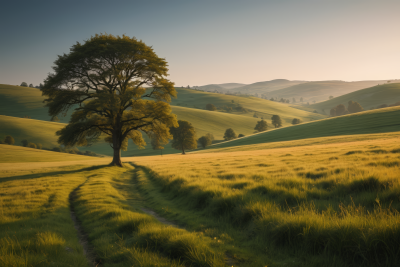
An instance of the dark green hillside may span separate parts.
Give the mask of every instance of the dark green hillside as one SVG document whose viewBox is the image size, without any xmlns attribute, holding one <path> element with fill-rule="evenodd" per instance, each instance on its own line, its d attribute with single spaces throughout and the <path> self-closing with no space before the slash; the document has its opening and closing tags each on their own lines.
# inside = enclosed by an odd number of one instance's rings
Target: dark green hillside
<svg viewBox="0 0 400 267">
<path fill-rule="evenodd" d="M 392 107 L 388 108 L 368 111 L 337 117 L 330 118 L 314 122 L 307 123 L 289 127 L 277 129 L 230 141 L 225 142 L 211 146 L 210 148 L 220 148 L 265 143 L 282 141 L 297 140 L 318 137 L 348 135 L 393 132 L 400 131 L 400 107 Z"/>
</svg>

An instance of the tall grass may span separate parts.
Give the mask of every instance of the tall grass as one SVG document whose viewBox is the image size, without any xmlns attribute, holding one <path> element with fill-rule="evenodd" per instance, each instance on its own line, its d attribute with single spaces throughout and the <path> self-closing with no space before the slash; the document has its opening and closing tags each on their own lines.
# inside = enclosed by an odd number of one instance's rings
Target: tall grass
<svg viewBox="0 0 400 267">
<path fill-rule="evenodd" d="M 40 170 L 26 172 L 16 171 L 10 171 L 6 173 L 0 173 L 0 266 L 89 266 L 79 241 L 70 215 L 68 199 L 69 192 L 85 180 L 84 175 L 89 169 L 81 167 L 63 167 L 44 172 Z"/>
<path fill-rule="evenodd" d="M 399 147 L 396 139 L 388 139 L 337 144 L 265 150 L 207 154 L 194 154 L 183 156 L 148 157 L 135 160 L 137 164 L 146 166 L 149 181 L 157 183 L 165 196 L 189 210 L 194 210 L 213 218 L 227 221 L 234 227 L 242 229 L 260 252 L 269 246 L 291 250 L 297 253 L 312 255 L 324 254 L 329 258 L 337 258 L 349 265 L 366 266 L 397 266 L 400 262 L 400 217 L 398 211 L 400 207 L 400 186 L 398 165 L 400 161 Z"/>
</svg>

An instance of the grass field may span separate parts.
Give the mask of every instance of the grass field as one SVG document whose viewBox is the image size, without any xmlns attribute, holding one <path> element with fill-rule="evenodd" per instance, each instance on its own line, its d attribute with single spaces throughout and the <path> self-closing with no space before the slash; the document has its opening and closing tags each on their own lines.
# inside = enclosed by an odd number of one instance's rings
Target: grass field
<svg viewBox="0 0 400 267">
<path fill-rule="evenodd" d="M 250 136 L 237 139 L 221 143 L 208 147 L 208 149 L 258 144 L 283 141 L 296 140 L 318 137 L 349 135 L 362 134 L 383 133 L 400 131 L 400 123 L 398 123 L 398 118 L 400 115 L 400 107 L 393 107 L 389 108 L 367 111 L 338 117 L 330 118 L 314 122 L 301 124 L 284 128 L 280 128 L 270 131 L 264 132 Z"/>
<path fill-rule="evenodd" d="M 333 99 L 312 105 L 311 107 L 320 111 L 325 110 L 326 114 L 329 114 L 330 110 L 340 104 L 343 104 L 347 107 L 350 100 L 360 103 L 362 107 L 366 110 L 373 108 L 375 108 L 380 105 L 385 104 L 390 105 L 400 101 L 400 83 L 386 83 L 388 84 L 379 85 L 367 88 L 337 97 Z"/>
<path fill-rule="evenodd" d="M 390 138 L 385 140 L 374 140 L 358 141 L 339 144 L 304 146 L 252 151 L 241 151 L 225 153 L 176 155 L 131 159 L 139 166 L 144 166 L 141 191 L 148 192 L 150 202 L 159 213 L 171 219 L 185 222 L 198 231 L 213 225 L 214 236 L 221 239 L 228 239 L 227 243 L 241 248 L 238 258 L 243 265 L 250 264 L 251 250 L 260 262 L 254 266 L 398 266 L 400 251 L 398 244 L 400 236 L 400 184 L 398 179 L 400 162 L 398 138 Z M 193 219 L 196 215 L 209 220 Z"/>
</svg>

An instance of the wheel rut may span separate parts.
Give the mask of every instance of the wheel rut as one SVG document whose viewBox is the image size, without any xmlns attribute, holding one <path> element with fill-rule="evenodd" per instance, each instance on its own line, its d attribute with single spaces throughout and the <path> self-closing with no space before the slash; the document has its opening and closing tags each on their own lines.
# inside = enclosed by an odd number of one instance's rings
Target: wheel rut
<svg viewBox="0 0 400 267">
<path fill-rule="evenodd" d="M 75 214 L 74 206 L 73 204 L 77 197 L 77 191 L 89 180 L 87 179 L 86 181 L 74 189 L 69 195 L 70 216 L 74 224 L 75 229 L 76 229 L 79 242 L 82 246 L 83 248 L 84 254 L 91 266 L 97 267 L 101 267 L 100 262 L 97 261 L 95 256 L 94 249 L 91 245 L 88 240 L 88 236 L 83 229 L 81 223 Z"/>
</svg>

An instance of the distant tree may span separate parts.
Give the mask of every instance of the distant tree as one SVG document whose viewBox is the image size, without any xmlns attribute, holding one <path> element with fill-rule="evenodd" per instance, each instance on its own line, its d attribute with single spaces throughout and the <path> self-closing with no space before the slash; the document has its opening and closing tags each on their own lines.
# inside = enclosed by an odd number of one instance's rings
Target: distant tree
<svg viewBox="0 0 400 267">
<path fill-rule="evenodd" d="M 9 135 L 8 134 L 5 138 L 4 142 L 5 144 L 14 145 L 15 141 L 13 137 Z"/>
<path fill-rule="evenodd" d="M 225 132 L 224 137 L 223 136 L 224 140 L 229 140 L 236 139 L 237 137 L 237 136 L 233 129 L 232 128 L 228 128 Z"/>
<path fill-rule="evenodd" d="M 248 111 L 240 105 L 234 108 L 236 109 L 236 110 L 240 112 L 243 112 L 244 113 Z"/>
<path fill-rule="evenodd" d="M 348 112 L 346 108 L 343 104 L 340 104 L 336 106 L 336 116 L 339 116 L 347 114 Z"/>
<path fill-rule="evenodd" d="M 33 83 L 29 84 L 29 87 L 34 88 L 33 84 L 31 84 Z"/>
<path fill-rule="evenodd" d="M 296 100 L 293 96 L 292 103 L 296 103 Z"/>
<path fill-rule="evenodd" d="M 206 107 L 207 110 L 213 111 L 217 110 L 216 106 L 212 104 L 207 104 Z"/>
<path fill-rule="evenodd" d="M 51 121 L 55 122 L 59 122 L 60 121 L 58 117 L 57 116 L 53 116 L 51 119 Z"/>
<path fill-rule="evenodd" d="M 42 144 L 40 143 L 38 143 L 37 146 L 38 149 L 42 149 Z"/>
<path fill-rule="evenodd" d="M 300 102 L 303 102 L 303 97 L 301 97 L 300 100 Z"/>
<path fill-rule="evenodd" d="M 190 87 L 191 86 L 187 85 L 187 89 L 190 89 Z"/>
<path fill-rule="evenodd" d="M 302 123 L 301 122 L 301 120 L 297 118 L 294 118 L 292 121 L 293 126 L 294 125 Z"/>
<path fill-rule="evenodd" d="M 257 114 L 255 112 L 253 116 L 254 118 L 258 118 Z"/>
<path fill-rule="evenodd" d="M 22 145 L 25 147 L 27 147 L 29 142 L 25 139 L 21 141 Z"/>
<path fill-rule="evenodd" d="M 24 87 L 28 87 L 28 84 L 26 82 L 22 82 L 20 86 Z"/>
<path fill-rule="evenodd" d="M 215 139 L 212 133 L 207 133 L 206 136 L 207 137 L 212 141 L 216 140 Z"/>
<path fill-rule="evenodd" d="M 211 141 L 210 137 L 206 136 L 203 136 L 198 139 L 198 143 L 204 148 L 205 148 L 210 145 L 212 144 L 212 139 Z"/>
<path fill-rule="evenodd" d="M 336 117 L 336 106 L 334 109 L 333 107 L 330 111 L 330 116 L 334 117 L 335 115 Z"/>
<path fill-rule="evenodd" d="M 272 97 L 271 96 L 270 101 L 274 101 L 276 100 Z"/>
<path fill-rule="evenodd" d="M 349 113 L 355 113 L 360 112 L 364 110 L 362 106 L 357 102 L 353 101 L 349 101 L 348 104 L 348 109 Z"/>
<path fill-rule="evenodd" d="M 334 96 L 329 96 L 329 98 L 330 100 L 334 98 Z"/>
<path fill-rule="evenodd" d="M 318 111 L 316 110 L 314 110 L 313 113 L 318 113 Z"/>
<path fill-rule="evenodd" d="M 274 115 L 271 117 L 272 123 L 275 127 L 276 128 L 280 127 L 282 126 L 282 122 L 280 116 L 278 115 Z"/>
<path fill-rule="evenodd" d="M 61 148 L 59 147 L 54 147 L 52 150 L 52 151 L 57 152 L 61 152 Z"/>
<path fill-rule="evenodd" d="M 259 132 L 266 131 L 267 129 L 267 123 L 266 121 L 262 119 L 261 121 L 258 121 L 254 129 L 255 130 L 257 130 Z"/>
<path fill-rule="evenodd" d="M 239 133 L 238 138 L 245 137 L 245 135 L 244 134 L 240 134 Z"/>
<path fill-rule="evenodd" d="M 29 142 L 31 143 L 28 143 L 27 147 L 31 148 L 35 148 L 36 150 L 37 146 L 35 143 Z"/>
<path fill-rule="evenodd" d="M 235 101 L 233 100 L 230 101 L 233 103 L 235 103 Z"/>
<path fill-rule="evenodd" d="M 195 130 L 191 123 L 187 121 L 183 120 L 179 120 L 178 123 L 179 127 L 172 127 L 171 126 L 170 131 L 173 136 L 172 145 L 173 148 L 180 150 L 182 150 L 182 154 L 185 154 L 185 149 L 193 149 L 197 148 L 196 135 Z"/>
</svg>

